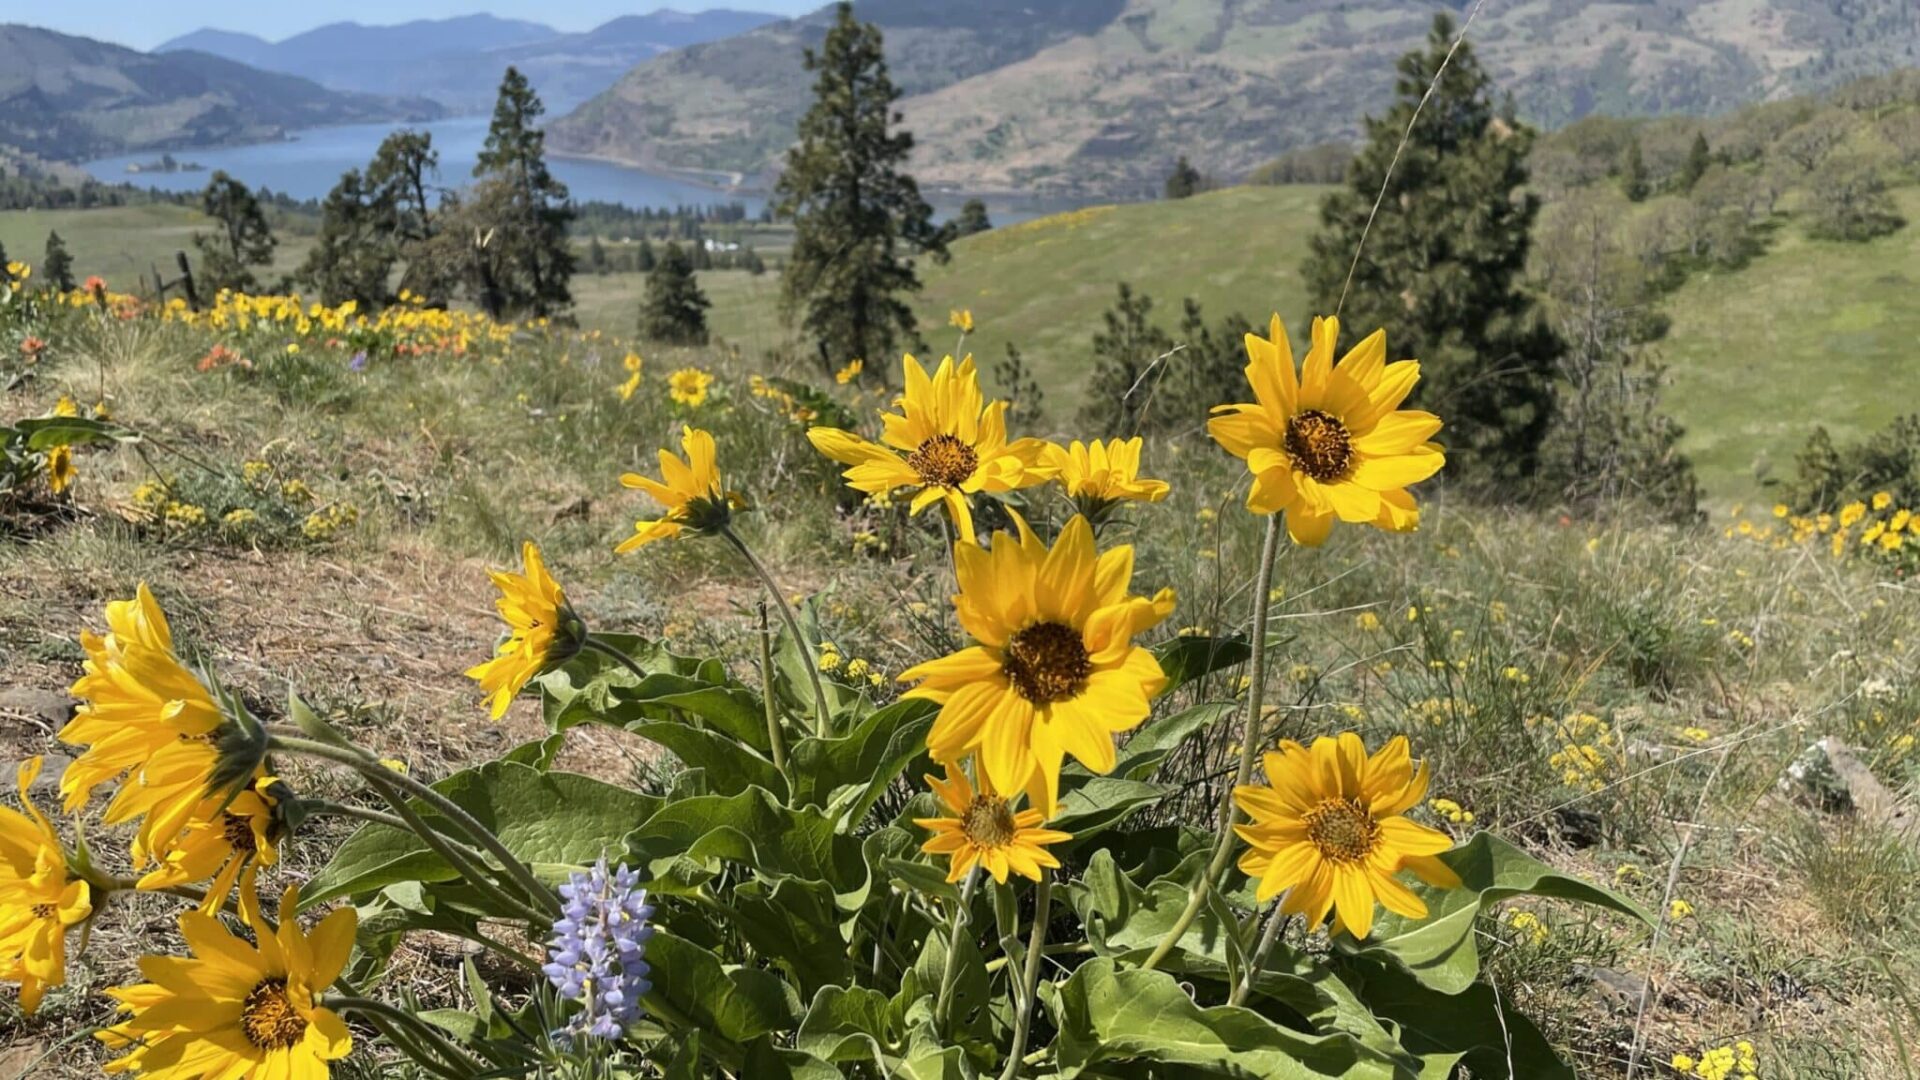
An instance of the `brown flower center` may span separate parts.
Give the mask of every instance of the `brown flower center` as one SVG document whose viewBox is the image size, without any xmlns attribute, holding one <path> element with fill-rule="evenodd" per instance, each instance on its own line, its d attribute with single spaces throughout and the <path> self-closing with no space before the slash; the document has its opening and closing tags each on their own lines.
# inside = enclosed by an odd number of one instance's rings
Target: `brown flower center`
<svg viewBox="0 0 1920 1080">
<path fill-rule="evenodd" d="M 1293 416 L 1288 422 L 1284 438 L 1284 448 L 1298 470 L 1319 482 L 1334 482 L 1347 478 L 1352 460 L 1352 442 L 1349 432 L 1340 419 L 1318 409 L 1307 409 Z"/>
<path fill-rule="evenodd" d="M 978 464 L 978 457 L 973 448 L 955 436 L 941 433 L 924 441 L 907 457 L 908 465 L 930 486 L 958 487 L 972 476 Z"/>
<path fill-rule="evenodd" d="M 55 918 L 57 914 L 57 906 L 51 903 L 40 903 L 32 906 L 31 912 L 34 918 L 43 920 Z"/>
<path fill-rule="evenodd" d="M 1001 668 L 1020 695 L 1032 704 L 1040 705 L 1070 699 L 1084 691 L 1093 667 L 1079 630 L 1059 622 L 1043 621 L 1031 625 L 1014 634 L 1005 648 Z"/>
<path fill-rule="evenodd" d="M 1325 858 L 1337 862 L 1349 863 L 1362 861 L 1374 850 L 1379 838 L 1379 827 L 1365 803 L 1357 799 L 1328 798 L 1322 800 L 1304 815 L 1309 840 Z"/>
<path fill-rule="evenodd" d="M 249 856 L 257 851 L 257 845 L 254 831 L 249 818 L 231 813 L 223 813 L 223 836 L 236 853 Z"/>
<path fill-rule="evenodd" d="M 292 1046 L 302 1039 L 309 1023 L 300 1013 L 287 993 L 285 978 L 270 977 L 260 981 L 244 998 L 241 1023 L 245 1036 L 253 1045 L 265 1049 L 278 1049 Z"/>
<path fill-rule="evenodd" d="M 996 848 L 1004 846 L 1012 841 L 1017 831 L 1014 816 L 1006 800 L 997 796 L 978 793 L 964 811 L 962 818 L 963 832 L 972 845 L 982 848 Z"/>
</svg>

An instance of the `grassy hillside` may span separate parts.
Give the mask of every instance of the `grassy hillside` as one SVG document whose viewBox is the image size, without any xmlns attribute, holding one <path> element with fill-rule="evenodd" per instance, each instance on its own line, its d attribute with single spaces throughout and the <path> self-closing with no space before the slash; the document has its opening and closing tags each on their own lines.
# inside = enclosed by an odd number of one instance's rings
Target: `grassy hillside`
<svg viewBox="0 0 1920 1080">
<path fill-rule="evenodd" d="M 39 266 L 49 231 L 58 231 L 73 258 L 76 278 L 99 274 L 116 289 L 132 290 L 136 280 L 157 265 L 168 278 L 175 276 L 174 252 L 183 250 L 193 256 L 192 234 L 209 229 L 211 220 L 193 208 L 168 203 L 83 210 L 28 210 L 0 211 L 0 239 L 10 258 Z M 282 235 L 268 276 L 291 272 L 304 258 L 311 239 Z"/>
<path fill-rule="evenodd" d="M 1473 919 L 1476 943 L 1502 999 L 1536 1020 L 1579 1077 L 1625 1078 L 1629 1048 L 1644 1039 L 1638 1078 L 1680 1079 L 1665 1063 L 1749 1044 L 1761 1076 L 1826 1080 L 1909 1075 L 1920 981 L 1920 858 L 1888 828 L 1782 785 L 1811 742 L 1826 735 L 1859 747 L 1861 765 L 1898 793 L 1920 783 L 1920 691 L 1913 685 L 1920 610 L 1888 565 L 1720 534 L 1619 520 L 1598 524 L 1479 508 L 1423 495 L 1428 514 L 1411 537 L 1344 526 L 1323 549 L 1289 549 L 1280 564 L 1275 615 L 1285 639 L 1269 693 L 1285 736 L 1355 730 L 1373 744 L 1402 733 L 1432 770 L 1431 801 L 1409 812 L 1461 840 L 1483 829 L 1662 915 L 1663 931 L 1547 898 L 1518 898 Z M 84 656 L 74 637 L 145 580 L 171 616 L 178 645 L 268 718 L 292 686 L 320 714 L 429 782 L 547 732 L 530 699 L 492 724 L 463 669 L 488 654 L 499 630 L 484 569 L 510 564 L 524 539 L 539 542 L 582 617 L 598 631 L 634 631 L 683 655 L 722 655 L 742 676 L 754 670 L 756 583 L 719 541 L 684 538 L 618 556 L 612 548 L 651 507 L 618 485 L 684 420 L 714 431 L 727 481 L 756 507 L 737 522 L 786 589 L 813 596 L 826 637 L 886 676 L 946 649 L 946 554 L 932 521 L 841 499 L 840 478 L 777 408 L 748 389 L 760 367 L 713 350 L 652 350 L 637 393 L 619 396 L 621 342 L 539 330 L 477 339 L 472 353 L 381 351 L 357 371 L 317 326 L 293 354 L 290 318 L 220 331 L 49 304 L 4 330 L 49 342 L 28 377 L 0 384 L 0 421 L 45 414 L 62 393 L 107 402 L 147 443 L 82 448 L 70 501 L 32 493 L 0 542 L 0 655 L 7 656 L 0 761 L 51 752 Z M 1173 483 L 1164 503 L 1125 509 L 1104 540 L 1136 545 L 1134 582 L 1178 594 L 1175 615 L 1150 633 L 1242 632 L 1259 524 L 1238 508 L 1245 470 L 1202 438 L 1150 442 L 1144 471 Z M 96 1076 L 105 1049 L 86 1034 L 112 1014 L 102 989 L 131 980 L 140 953 L 167 948 L 170 901 L 116 896 L 75 954 L 70 979 L 28 1020 L 0 993 L 0 1057 L 49 1080 Z M 607 724 L 568 731 L 557 768 L 657 793 L 678 768 L 660 749 Z M 473 1009 L 457 940 L 411 935 L 378 990 L 419 994 L 422 1008 Z M 1160 244 L 1119 212 L 1091 255 L 1066 238 L 1023 270 L 1030 291 L 1071 290 L 1044 274 L 1151 262 Z M 346 825 L 311 817 L 262 884 L 305 879 L 334 851 Z M 1170 760 L 1168 776 L 1219 775 L 1236 728 L 1216 721 Z M 371 797 L 358 780 L 294 763 L 282 775 L 300 791 L 357 803 Z M 665 372 L 684 363 L 715 372 L 711 395 L 695 408 L 669 401 Z M 1211 819 L 1199 799 L 1168 799 L 1122 828 Z M 88 839 L 103 869 L 126 873 L 125 832 L 89 822 Z M 378 1037 L 359 1030 L 341 1076 L 384 1077 Z M 1261 231 L 1262 273 L 1293 261 L 1295 229 Z M 1016 256 L 963 244 L 983 281 Z M 526 993 L 529 976 L 505 966 L 486 973 L 496 992 Z M 1048 529 L 1065 501 L 1038 488 L 1028 514 Z M 195 370 L 216 340 L 254 362 Z M 353 507 L 344 524 L 303 528 L 303 515 Z M 1180 206 L 1200 218 L 1232 197 Z M 1288 948 L 1326 949 L 1292 928 Z M 824 386 L 864 411 L 857 388 Z"/>
<path fill-rule="evenodd" d="M 1688 428 L 1685 445 L 1715 496 L 1735 499 L 1757 492 L 1760 468 L 1769 467 L 1774 475 L 1791 474 L 1793 456 L 1816 424 L 1824 424 L 1842 441 L 1852 441 L 1919 407 L 1913 392 L 1920 384 L 1920 238 L 1912 226 L 1862 244 L 1812 239 L 1800 227 L 1781 228 L 1766 254 L 1741 271 L 1697 274 L 1663 305 L 1674 321 L 1668 337 L 1656 347 L 1671 369 L 1666 408 Z M 1920 187 L 1894 192 L 1908 222 L 1920 221 Z"/>
</svg>

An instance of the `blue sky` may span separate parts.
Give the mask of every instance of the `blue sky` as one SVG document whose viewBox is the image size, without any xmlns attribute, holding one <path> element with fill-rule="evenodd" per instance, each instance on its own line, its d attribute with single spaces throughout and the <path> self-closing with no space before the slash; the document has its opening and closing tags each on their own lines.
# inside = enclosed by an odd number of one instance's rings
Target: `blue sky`
<svg viewBox="0 0 1920 1080">
<path fill-rule="evenodd" d="M 325 23 L 345 20 L 384 25 L 422 18 L 441 18 L 485 11 L 500 16 L 541 22 L 564 31 L 586 30 L 619 15 L 644 13 L 663 6 L 686 11 L 722 7 L 793 15 L 821 7 L 827 0 L 669 0 L 665 2 L 602 0 L 430 0 L 331 0 L 311 5 L 262 4 L 256 0 L 204 0 L 179 4 L 156 3 L 151 0 L 88 0 L 84 3 L 42 4 L 22 21 L 64 32 L 146 49 L 192 30 L 207 27 L 251 33 L 275 41 Z"/>
</svg>

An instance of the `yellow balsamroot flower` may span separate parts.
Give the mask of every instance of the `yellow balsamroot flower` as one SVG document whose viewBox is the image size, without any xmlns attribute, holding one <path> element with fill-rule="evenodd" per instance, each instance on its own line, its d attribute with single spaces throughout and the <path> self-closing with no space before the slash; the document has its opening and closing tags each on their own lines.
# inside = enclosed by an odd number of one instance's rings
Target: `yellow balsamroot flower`
<svg viewBox="0 0 1920 1080">
<path fill-rule="evenodd" d="M 1151 599 L 1128 594 L 1134 555 L 1129 545 L 1098 554 L 1088 520 L 1078 515 L 1067 524 L 1051 550 L 1016 516 L 1020 535 L 996 534 L 991 550 L 963 540 L 955 549 L 959 593 L 954 600 L 960 623 L 978 644 L 902 672 L 900 681 L 919 683 L 906 695 L 935 701 L 943 706 L 927 738 L 932 758 L 947 764 L 977 753 L 982 783 L 996 791 L 1017 791 L 1024 787 L 1045 818 L 1056 813 L 1061 762 L 1068 753 L 1099 774 L 1115 767 L 1114 734 L 1138 726 L 1149 714 L 1151 700 L 1167 679 L 1153 654 L 1130 639 L 1171 615 L 1175 595 L 1165 588 Z"/>
<path fill-rule="evenodd" d="M 851 487 L 876 496 L 901 488 L 919 489 L 909 508 L 913 515 L 936 502 L 944 502 L 962 540 L 975 538 L 967 496 L 980 491 L 1000 493 L 1030 486 L 1051 478 L 1054 470 L 1039 463 L 1046 445 L 1033 438 L 1007 442 L 1005 423 L 1006 401 L 984 404 L 973 359 L 969 356 L 956 365 L 946 356 L 931 377 L 911 354 L 903 358 L 905 391 L 900 414 L 882 413 L 883 441 L 877 444 L 838 428 L 809 428 L 808 438 L 822 454 L 849 467 L 843 474 Z"/>
<path fill-rule="evenodd" d="M 82 808 L 98 785 L 121 783 L 102 818 L 110 825 L 141 819 L 135 842 L 140 851 L 166 851 L 205 799 L 219 757 L 213 740 L 225 721 L 219 706 L 198 679 L 174 656 L 169 623 L 144 582 L 133 600 L 109 602 L 105 610 L 109 631 L 103 638 L 83 630 L 80 641 L 87 655 L 82 676 L 69 691 L 81 701 L 74 718 L 58 734 L 61 741 L 86 748 L 62 773 L 60 786 L 68 813 Z"/>
<path fill-rule="evenodd" d="M 1078 501 L 1102 504 L 1123 500 L 1158 502 L 1165 498 L 1170 489 L 1167 482 L 1139 477 L 1143 439 L 1137 436 L 1131 439 L 1094 440 L 1091 444 L 1075 440 L 1066 447 L 1045 444 L 1043 461 L 1055 470 L 1068 495 Z"/>
<path fill-rule="evenodd" d="M 629 472 L 620 478 L 624 486 L 645 491 L 668 512 L 660 519 L 635 521 L 635 533 L 616 547 L 618 553 L 628 553 L 656 540 L 672 538 L 689 529 L 700 535 L 713 532 L 729 523 L 731 510 L 741 502 L 738 496 L 725 491 L 718 466 L 715 442 L 710 433 L 688 426 L 682 432 L 684 460 L 665 449 L 659 451 L 661 481 Z"/>
<path fill-rule="evenodd" d="M 687 367 L 674 371 L 669 377 L 669 395 L 674 402 L 696 409 L 706 402 L 714 376 L 699 368 Z"/>
<path fill-rule="evenodd" d="M 50 415 L 54 417 L 77 417 L 79 413 L 77 405 L 69 395 L 64 394 L 55 402 Z"/>
<path fill-rule="evenodd" d="M 1406 487 L 1431 477 L 1445 463 L 1442 449 L 1428 440 L 1441 428 L 1441 420 L 1426 412 L 1397 409 L 1419 379 L 1419 363 L 1411 360 L 1387 364 L 1384 331 L 1376 331 L 1348 352 L 1336 367 L 1332 360 L 1340 326 L 1336 317 L 1314 318 L 1311 347 L 1298 374 L 1284 327 L 1276 313 L 1271 319 L 1268 338 L 1246 335 L 1250 363 L 1244 369 L 1257 401 L 1217 406 L 1207 428 L 1216 441 L 1246 463 L 1254 479 L 1245 506 L 1259 515 L 1285 511 L 1288 530 L 1295 543 L 1313 546 L 1324 542 L 1336 519 L 1404 532 L 1418 527 L 1418 510 Z"/>
<path fill-rule="evenodd" d="M 639 354 L 629 351 L 623 358 L 623 368 L 631 374 L 637 375 L 642 371 L 644 360 Z"/>
<path fill-rule="evenodd" d="M 949 316 L 949 326 L 959 329 L 964 333 L 971 333 L 974 328 L 974 320 L 970 309 L 951 309 Z"/>
<path fill-rule="evenodd" d="M 1289 739 L 1263 757 L 1268 784 L 1235 787 L 1234 799 L 1251 821 L 1234 829 L 1250 846 L 1239 858 L 1240 868 L 1257 882 L 1256 898 L 1263 903 L 1284 892 L 1283 911 L 1304 915 L 1309 930 L 1333 915 L 1333 930 L 1364 939 L 1370 932 L 1376 900 L 1393 913 L 1416 919 L 1427 916 L 1426 904 L 1395 877 L 1404 868 L 1435 887 L 1458 887 L 1458 876 L 1435 856 L 1453 847 L 1450 837 L 1402 816 L 1425 797 L 1430 777 L 1425 764 L 1414 770 L 1406 737 L 1398 735 L 1370 756 L 1358 734 L 1316 738 L 1311 750 Z"/>
<path fill-rule="evenodd" d="M 93 911 L 87 882 L 69 877 L 66 853 L 53 826 L 29 798 L 29 789 L 41 770 L 42 758 L 34 757 L 20 764 L 16 780 L 25 814 L 0 806 L 0 981 L 20 983 L 20 1008 L 30 1016 L 37 1010 L 46 988 L 63 984 L 65 977 L 65 936 L 70 928 L 87 920 Z"/>
<path fill-rule="evenodd" d="M 205 799 L 167 852 L 158 859 L 159 865 L 137 881 L 137 888 L 151 891 L 186 885 L 214 878 L 199 909 L 213 914 L 223 908 L 236 886 L 244 893 L 252 893 L 258 868 L 278 864 L 277 844 L 283 825 L 275 810 L 278 801 L 269 791 L 280 782 L 277 777 L 259 776 L 249 788 L 228 799 L 216 796 Z M 136 866 L 144 865 L 153 855 L 136 845 L 133 853 Z"/>
<path fill-rule="evenodd" d="M 523 544 L 523 572 L 489 571 L 489 575 L 501 594 L 495 606 L 511 632 L 496 648 L 494 658 L 466 670 L 466 676 L 477 681 L 487 694 L 493 720 L 503 716 L 511 702 L 532 678 L 561 664 L 577 654 L 586 639 L 583 623 L 573 612 L 561 587 L 548 572 L 537 546 L 530 541 Z"/>
<path fill-rule="evenodd" d="M 861 374 L 864 368 L 863 360 L 856 358 L 835 373 L 836 384 L 843 385 L 849 384 Z"/>
<path fill-rule="evenodd" d="M 947 763 L 945 781 L 930 775 L 923 777 L 953 816 L 915 819 L 915 824 L 934 833 L 920 850 L 929 854 L 950 856 L 948 882 L 958 882 L 978 864 L 1000 884 L 1005 884 L 1010 870 L 1038 882 L 1042 869 L 1059 868 L 1058 860 L 1044 846 L 1072 839 L 1070 833 L 1041 828 L 1045 817 L 1037 808 L 1018 811 L 983 778 L 977 791 L 959 765 Z"/>
<path fill-rule="evenodd" d="M 352 908 L 335 910 L 307 933 L 298 926 L 298 888 L 288 887 L 278 911 L 282 920 L 276 930 L 263 916 L 255 893 L 241 892 L 242 917 L 255 936 L 252 944 L 233 934 L 214 916 L 196 910 L 180 915 L 179 926 L 193 957 L 142 956 L 139 967 L 150 982 L 111 989 L 109 993 L 130 1016 L 96 1035 L 111 1048 L 129 1053 L 105 1066 L 108 1073 L 134 1072 L 144 1080 L 200 1080 L 214 1076 L 236 1080 L 327 1080 L 330 1062 L 344 1057 L 351 1048 L 351 1034 L 340 1016 L 320 1004 L 321 994 L 337 980 L 351 953 L 357 921 Z"/>
<path fill-rule="evenodd" d="M 75 465 L 71 446 L 62 445 L 51 448 L 46 454 L 46 463 L 48 487 L 52 494 L 58 495 L 66 491 L 77 479 L 78 471 Z"/>
</svg>

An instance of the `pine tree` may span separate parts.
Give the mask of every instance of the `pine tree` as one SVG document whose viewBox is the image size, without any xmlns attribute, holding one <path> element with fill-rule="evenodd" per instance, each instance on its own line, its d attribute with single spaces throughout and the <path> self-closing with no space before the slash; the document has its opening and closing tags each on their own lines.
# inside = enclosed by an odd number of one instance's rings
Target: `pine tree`
<svg viewBox="0 0 1920 1080">
<path fill-rule="evenodd" d="M 1200 173 L 1189 161 L 1185 155 L 1180 155 L 1164 186 L 1164 198 L 1171 200 L 1188 198 L 1200 191 L 1204 182 Z"/>
<path fill-rule="evenodd" d="M 1621 168 L 1621 181 L 1623 193 L 1631 202 L 1641 202 L 1649 193 L 1649 185 L 1647 169 L 1639 140 L 1636 136 L 1629 141 Z"/>
<path fill-rule="evenodd" d="M 851 3 L 842 2 L 820 51 L 806 50 L 805 67 L 816 75 L 814 103 L 799 124 L 799 141 L 789 152 L 776 191 L 779 215 L 794 220 L 794 241 L 783 281 L 783 305 L 790 319 L 797 313 L 828 371 L 853 358 L 867 359 L 870 369 L 886 370 L 880 359 L 918 338 L 915 314 L 901 296 L 921 289 L 912 255 L 921 252 L 943 262 L 947 257 L 945 231 L 933 225 L 932 212 L 913 179 L 902 171 L 914 144 L 910 133 L 890 130 L 900 115 L 892 107 L 901 94 L 888 76 L 879 28 L 855 21 Z"/>
<path fill-rule="evenodd" d="M 398 286 L 444 305 L 460 277 L 439 265 L 429 256 L 439 228 L 438 216 L 443 208 L 435 204 L 429 185 L 439 163 L 430 132 L 405 130 L 390 133 L 382 142 L 363 177 L 369 197 L 388 209 L 392 233 L 388 240 L 396 259 L 405 263 Z"/>
<path fill-rule="evenodd" d="M 597 275 L 605 275 L 609 269 L 607 252 L 598 234 L 594 234 L 590 239 L 588 254 L 588 264 L 592 272 Z"/>
<path fill-rule="evenodd" d="M 644 339 L 678 345 L 705 345 L 708 339 L 705 312 L 711 304 L 698 285 L 692 262 L 679 245 L 669 243 L 648 277 L 639 320 L 639 335 Z"/>
<path fill-rule="evenodd" d="M 644 273 L 650 272 L 656 267 L 656 254 L 648 238 L 641 236 L 636 257 L 636 267 L 639 272 Z"/>
<path fill-rule="evenodd" d="M 315 288 L 328 306 L 353 300 L 370 311 L 386 304 L 388 280 L 398 256 L 397 215 L 388 189 L 369 186 L 359 169 L 346 171 L 321 205 L 321 223 L 315 245 L 295 276 Z"/>
<path fill-rule="evenodd" d="M 955 237 L 963 237 L 987 231 L 993 228 L 984 202 L 977 198 L 970 198 L 964 202 L 953 226 Z"/>
<path fill-rule="evenodd" d="M 1346 187 L 1330 195 L 1321 206 L 1322 230 L 1312 241 L 1312 256 L 1303 269 L 1317 312 L 1341 314 L 1351 343 L 1380 327 L 1393 357 L 1419 357 L 1424 375 L 1413 405 L 1439 413 L 1448 424 L 1441 437 L 1449 452 L 1448 475 L 1481 484 L 1531 475 L 1553 411 L 1553 370 L 1561 345 L 1521 285 L 1539 198 L 1525 191 L 1531 131 L 1493 103 L 1489 79 L 1470 46 L 1463 42 L 1413 128 L 1347 289 L 1348 271 L 1395 148 L 1453 41 L 1453 22 L 1437 15 L 1425 50 L 1409 53 L 1398 62 L 1397 102 L 1384 116 L 1367 120 L 1369 141 L 1352 162 Z"/>
<path fill-rule="evenodd" d="M 246 186 L 223 171 L 215 171 L 201 196 L 201 210 L 220 227 L 216 232 L 195 234 L 194 243 L 201 255 L 201 265 L 198 275 L 202 288 L 210 292 L 225 289 L 240 291 L 256 290 L 260 286 L 251 267 L 270 265 L 276 243 L 258 200 Z"/>
<path fill-rule="evenodd" d="M 478 201 L 498 215 L 491 222 L 495 287 L 503 311 L 543 317 L 560 313 L 571 305 L 570 283 L 574 262 L 568 240 L 568 227 L 575 214 L 565 185 L 552 176 L 544 160 L 544 132 L 536 125 L 545 109 L 523 74 L 509 66 L 502 81 L 488 135 L 473 172 L 477 178 L 498 185 L 498 193 Z"/>
<path fill-rule="evenodd" d="M 7 255 L 4 243 L 0 243 L 0 269 L 4 269 L 10 260 Z"/>
<path fill-rule="evenodd" d="M 1707 172 L 1711 164 L 1710 146 L 1703 132 L 1696 134 L 1683 165 L 1678 180 L 1682 189 L 1690 192 L 1699 181 Z"/>
<path fill-rule="evenodd" d="M 41 269 L 47 285 L 63 292 L 69 292 L 76 288 L 72 259 L 63 240 L 56 231 L 50 231 L 46 243 Z"/>
<path fill-rule="evenodd" d="M 1118 285 L 1116 305 L 1104 314 L 1104 328 L 1092 338 L 1093 368 L 1080 414 L 1081 423 L 1088 425 L 1098 437 L 1132 436 L 1144 429 L 1159 373 L 1148 369 L 1171 349 L 1173 343 L 1164 331 L 1147 321 L 1153 306 L 1152 299 L 1123 282 Z"/>
</svg>

